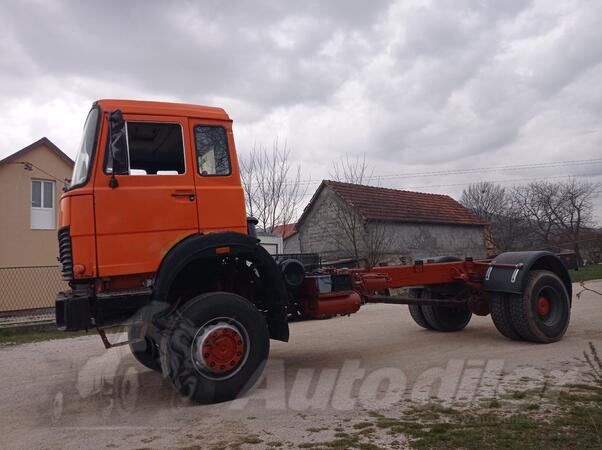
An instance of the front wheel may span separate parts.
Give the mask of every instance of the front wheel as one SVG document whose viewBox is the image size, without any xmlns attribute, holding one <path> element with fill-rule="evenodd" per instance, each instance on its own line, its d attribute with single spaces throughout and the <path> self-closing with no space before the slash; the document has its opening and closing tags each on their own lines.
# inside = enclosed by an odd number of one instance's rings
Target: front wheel
<svg viewBox="0 0 602 450">
<path fill-rule="evenodd" d="M 137 315 L 128 327 L 128 336 L 129 346 L 133 356 L 140 363 L 146 367 L 155 371 L 161 371 L 159 355 L 159 347 L 156 336 L 158 335 L 150 321 L 143 321 L 142 315 Z"/>
<path fill-rule="evenodd" d="M 182 395 L 197 403 L 205 404 L 231 400 L 242 394 L 252 387 L 260 376 L 267 361 L 269 350 L 269 334 L 264 317 L 250 302 L 238 295 L 225 292 L 213 292 L 194 297 L 175 312 L 169 323 L 169 327 L 161 342 L 161 362 L 164 373 L 172 382 Z"/>
</svg>

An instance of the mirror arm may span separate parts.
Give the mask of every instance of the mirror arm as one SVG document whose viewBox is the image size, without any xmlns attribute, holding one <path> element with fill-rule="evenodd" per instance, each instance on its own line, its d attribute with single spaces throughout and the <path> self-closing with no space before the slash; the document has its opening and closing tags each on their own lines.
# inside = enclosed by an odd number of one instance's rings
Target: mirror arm
<svg viewBox="0 0 602 450">
<path fill-rule="evenodd" d="M 108 186 L 112 189 L 116 188 L 120 185 L 119 184 L 115 176 L 114 172 L 112 172 L 111 178 L 110 178 Z"/>
</svg>

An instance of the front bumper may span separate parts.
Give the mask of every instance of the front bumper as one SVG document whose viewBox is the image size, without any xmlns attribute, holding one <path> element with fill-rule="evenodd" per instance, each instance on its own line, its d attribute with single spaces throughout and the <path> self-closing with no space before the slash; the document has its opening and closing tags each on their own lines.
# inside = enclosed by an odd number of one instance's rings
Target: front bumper
<svg viewBox="0 0 602 450">
<path fill-rule="evenodd" d="M 149 304 L 152 293 L 148 288 L 135 289 L 119 291 L 112 291 L 96 294 L 90 289 L 65 291 L 58 294 L 55 303 L 57 329 L 64 331 L 78 331 L 98 327 L 103 327 L 123 324 L 139 310 Z"/>
<path fill-rule="evenodd" d="M 94 327 L 91 310 L 92 298 L 89 294 L 84 292 L 70 291 L 66 291 L 58 293 L 55 303 L 56 324 L 58 329 L 62 331 L 74 331 L 87 330 Z"/>
</svg>

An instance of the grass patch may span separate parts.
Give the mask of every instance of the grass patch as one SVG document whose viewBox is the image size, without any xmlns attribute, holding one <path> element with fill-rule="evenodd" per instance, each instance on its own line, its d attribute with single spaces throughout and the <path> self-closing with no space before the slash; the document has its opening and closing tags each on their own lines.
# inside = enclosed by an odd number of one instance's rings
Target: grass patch
<svg viewBox="0 0 602 450">
<path fill-rule="evenodd" d="M 457 449 L 478 450 L 483 449 L 534 450 L 543 448 L 553 450 L 602 448 L 602 357 L 591 343 L 582 356 L 589 367 L 590 383 L 572 385 L 565 390 L 552 395 L 545 395 L 534 389 L 513 392 L 504 397 L 504 402 L 496 398 L 483 399 L 479 407 L 471 408 L 464 405 L 460 408 L 447 407 L 437 403 L 415 405 L 406 410 L 398 417 L 389 417 L 373 411 L 366 413 L 370 419 L 355 423 L 346 432 L 338 431 L 331 441 L 301 444 L 301 448 L 316 449 L 369 449 L 378 448 L 372 441 L 379 438 L 388 441 L 387 448 L 399 447 L 408 438 L 410 447 L 420 450 L 433 449 Z"/>
<path fill-rule="evenodd" d="M 488 405 L 489 408 L 494 409 L 500 408 L 502 407 L 502 403 L 497 399 L 494 399 L 490 401 Z"/>
<path fill-rule="evenodd" d="M 572 385 L 569 390 L 559 392 L 557 396 L 545 398 L 532 391 L 516 392 L 511 395 L 512 400 L 504 403 L 497 402 L 494 408 L 485 401 L 480 408 L 457 410 L 426 405 L 412 408 L 400 417 L 387 417 L 374 412 L 369 415 L 375 419 L 375 426 L 393 436 L 402 435 L 410 438 L 410 445 L 416 449 L 452 449 L 461 448 L 469 450 L 491 449 L 534 450 L 543 448 L 551 450 L 578 449 L 602 449 L 602 359 L 591 343 L 588 351 L 584 352 L 584 358 L 590 368 L 591 384 Z M 548 413 L 541 412 L 544 406 L 552 412 Z"/>
<path fill-rule="evenodd" d="M 422 419 L 411 410 L 403 419 L 394 419 L 382 416 L 377 418 L 377 426 L 388 430 L 389 434 L 408 436 L 411 440 L 410 445 L 416 449 L 452 449 L 461 448 L 470 450 L 491 449 L 539 449 L 544 448 L 552 450 L 600 448 L 602 444 L 602 408 L 602 386 L 592 398 L 591 391 L 577 393 L 579 400 L 564 398 L 560 398 L 557 405 L 557 415 L 549 418 L 536 417 L 526 412 L 516 414 L 514 408 L 504 411 L 466 411 L 449 415 L 443 414 L 435 421 Z"/>
<path fill-rule="evenodd" d="M 330 429 L 327 427 L 309 427 L 311 428 L 307 428 L 306 431 L 312 433 L 316 433 Z"/>
<path fill-rule="evenodd" d="M 359 433 L 337 433 L 335 440 L 312 443 L 302 443 L 298 445 L 299 448 L 306 449 L 329 449 L 344 450 L 348 449 L 371 450 L 378 450 L 381 448 L 376 445 L 366 442 L 362 442 L 361 439 L 362 435 Z"/>
<path fill-rule="evenodd" d="M 252 436 L 248 436 L 242 439 L 241 442 L 245 444 L 259 444 L 263 442 L 263 440 L 259 438 L 259 437 L 255 435 L 250 435 Z"/>
<path fill-rule="evenodd" d="M 97 335 L 95 330 L 72 332 L 68 332 L 58 331 L 55 325 L 45 325 L 41 326 L 16 327 L 0 329 L 0 346 L 15 345 L 59 339 L 63 339 L 89 335 Z M 122 332 L 126 328 L 114 328 L 107 332 L 108 335 L 114 333 Z"/>
<path fill-rule="evenodd" d="M 47 325 L 42 327 L 12 328 L 0 329 L 0 345 L 13 345 L 50 340 L 57 339 L 61 339 L 81 336 L 86 335 L 86 331 L 78 332 L 66 332 L 58 331 L 54 325 Z"/>
<path fill-rule="evenodd" d="M 589 281 L 590 280 L 602 279 L 602 264 L 595 264 L 582 267 L 580 267 L 579 270 L 570 270 L 570 275 L 573 282 Z"/>
</svg>

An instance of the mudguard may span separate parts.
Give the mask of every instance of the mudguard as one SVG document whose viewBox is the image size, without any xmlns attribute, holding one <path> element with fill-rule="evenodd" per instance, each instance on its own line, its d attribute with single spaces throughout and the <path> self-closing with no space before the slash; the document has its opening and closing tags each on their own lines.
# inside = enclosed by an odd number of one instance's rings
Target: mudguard
<svg viewBox="0 0 602 450">
<path fill-rule="evenodd" d="M 196 235 L 188 237 L 174 246 L 163 259 L 156 276 L 153 288 L 153 303 L 163 303 L 167 297 L 171 286 L 180 272 L 191 262 L 197 259 L 208 258 L 214 258 L 227 248 L 227 253 L 231 255 L 243 255 L 253 260 L 261 277 L 270 281 L 266 284 L 269 302 L 272 306 L 268 312 L 267 320 L 270 331 L 270 336 L 275 339 L 287 341 L 289 337 L 289 331 L 286 310 L 288 303 L 288 293 L 283 279 L 276 263 L 271 255 L 259 244 L 259 239 L 244 234 L 233 232 L 222 232 L 203 235 Z"/>
<path fill-rule="evenodd" d="M 512 252 L 502 253 L 494 259 L 486 273 L 483 286 L 485 291 L 492 292 L 498 292 L 518 294 L 522 294 L 526 285 L 528 274 L 531 270 L 548 270 L 556 274 L 563 281 L 570 299 L 572 296 L 572 288 L 571 279 L 568 270 L 560 259 L 555 255 L 546 251 L 523 251 L 521 252 Z"/>
</svg>

